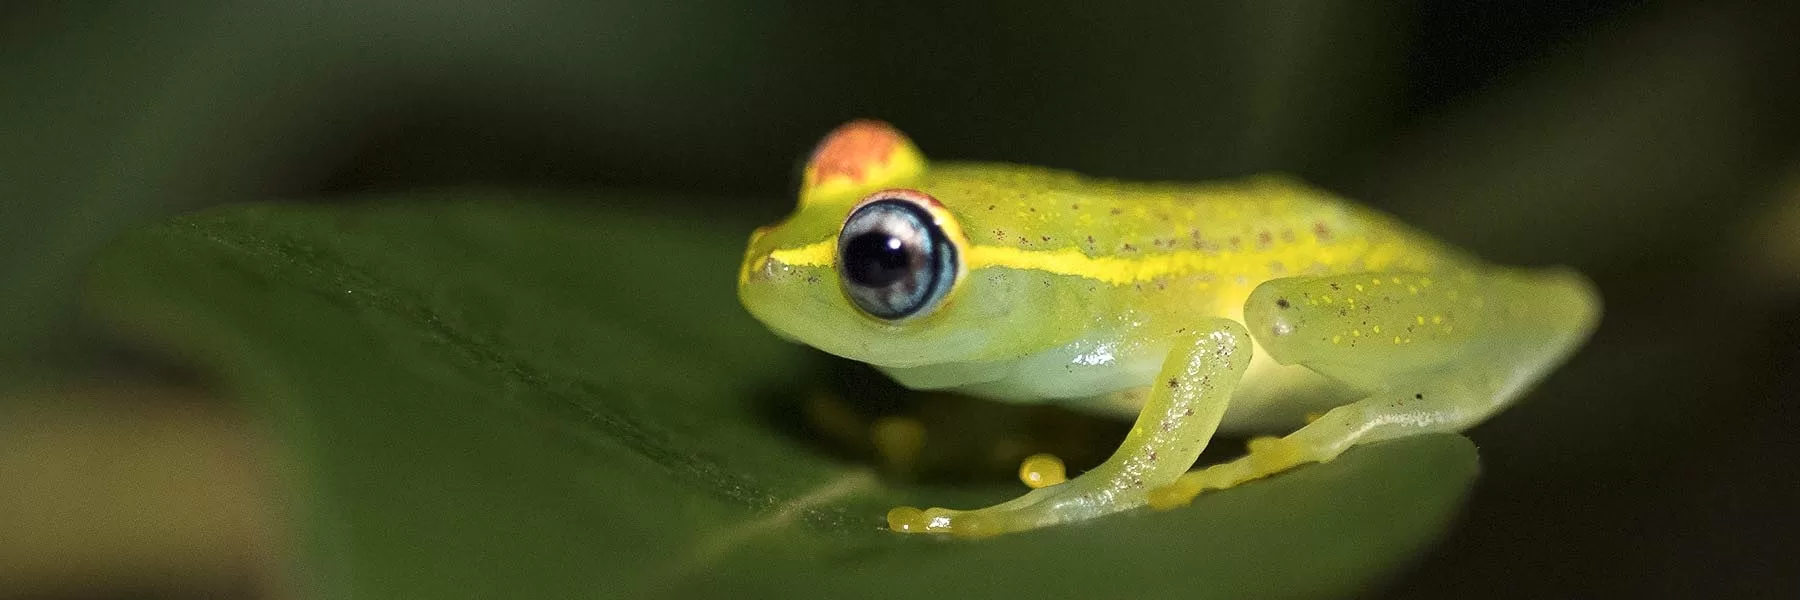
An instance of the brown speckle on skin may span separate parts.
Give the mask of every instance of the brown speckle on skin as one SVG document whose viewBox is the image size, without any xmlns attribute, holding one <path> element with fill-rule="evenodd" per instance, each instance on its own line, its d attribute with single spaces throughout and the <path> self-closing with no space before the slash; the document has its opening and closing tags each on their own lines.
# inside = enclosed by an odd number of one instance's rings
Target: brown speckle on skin
<svg viewBox="0 0 1800 600">
<path fill-rule="evenodd" d="M 987 210 L 995 210 L 996 206 L 996 205 L 991 204 L 987 206 Z"/>
<path fill-rule="evenodd" d="M 1273 237 L 1269 231 L 1262 231 L 1258 233 L 1257 243 L 1259 247 L 1267 247 L 1272 243 Z"/>
<path fill-rule="evenodd" d="M 1284 242 L 1291 243 L 1295 241 L 1296 237 L 1292 229 L 1283 229 L 1281 235 L 1281 237 Z"/>
<path fill-rule="evenodd" d="M 994 232 L 997 241 L 1003 241 L 1007 238 L 1004 230 L 1000 229 L 995 229 Z"/>
<path fill-rule="evenodd" d="M 1040 236 L 1042 241 L 1047 242 L 1051 241 L 1051 236 L 1044 235 L 1046 236 Z"/>
<path fill-rule="evenodd" d="M 1322 241 L 1329 240 L 1331 237 L 1330 229 L 1322 222 L 1316 222 L 1313 227 L 1313 232 L 1318 239 Z"/>
<path fill-rule="evenodd" d="M 1342 289 L 1341 288 L 1339 284 L 1334 282 L 1329 284 L 1330 289 L 1334 290 L 1334 291 Z"/>
<path fill-rule="evenodd" d="M 1123 210 L 1119 208 L 1112 208 L 1109 212 L 1110 215 L 1115 216 L 1121 215 L 1123 212 Z"/>
<path fill-rule="evenodd" d="M 1122 247 L 1123 251 L 1131 252 L 1137 250 L 1133 244 L 1129 243 L 1125 243 Z"/>
<path fill-rule="evenodd" d="M 1287 309 L 1291 307 L 1290 302 L 1285 298 L 1278 298 L 1275 304 L 1280 309 Z"/>
<path fill-rule="evenodd" d="M 1170 389 L 1174 389 L 1178 387 L 1179 383 L 1178 378 L 1171 378 L 1167 380 L 1166 384 Z"/>
<path fill-rule="evenodd" d="M 1079 204 L 1071 204 L 1071 210 L 1079 210 L 1080 206 Z"/>
</svg>

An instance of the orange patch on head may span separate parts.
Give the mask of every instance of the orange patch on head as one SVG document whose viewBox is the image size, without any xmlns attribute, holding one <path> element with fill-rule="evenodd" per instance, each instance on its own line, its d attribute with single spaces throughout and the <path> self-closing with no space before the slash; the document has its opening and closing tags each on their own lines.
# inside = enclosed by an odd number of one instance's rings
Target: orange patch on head
<svg viewBox="0 0 1800 600">
<path fill-rule="evenodd" d="M 907 143 L 905 137 L 887 123 L 873 120 L 855 120 L 839 127 L 827 136 L 814 151 L 809 161 L 810 180 L 814 186 L 839 177 L 848 179 L 852 183 L 862 183 L 869 170 L 887 163 L 894 151 Z"/>
<path fill-rule="evenodd" d="M 806 166 L 799 200 L 801 204 L 852 202 L 868 192 L 881 187 L 902 187 L 907 180 L 922 173 L 925 168 L 924 158 L 904 135 L 887 123 L 873 120 L 856 120 L 840 126 L 825 137 L 815 148 Z"/>
</svg>

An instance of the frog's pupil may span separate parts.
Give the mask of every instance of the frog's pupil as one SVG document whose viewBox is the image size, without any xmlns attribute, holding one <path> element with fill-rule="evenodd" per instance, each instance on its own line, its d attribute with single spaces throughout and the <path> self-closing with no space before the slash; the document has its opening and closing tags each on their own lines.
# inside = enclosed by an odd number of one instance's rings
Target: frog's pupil
<svg viewBox="0 0 1800 600">
<path fill-rule="evenodd" d="M 891 285 L 908 276 L 911 263 L 904 241 L 897 237 L 881 231 L 872 231 L 852 237 L 845 250 L 847 274 L 854 283 L 868 287 L 883 288 Z"/>
</svg>

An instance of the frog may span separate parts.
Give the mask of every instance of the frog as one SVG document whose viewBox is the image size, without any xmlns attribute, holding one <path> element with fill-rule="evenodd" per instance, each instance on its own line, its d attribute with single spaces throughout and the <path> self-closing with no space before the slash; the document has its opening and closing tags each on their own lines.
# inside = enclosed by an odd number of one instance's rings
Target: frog
<svg viewBox="0 0 1800 600">
<path fill-rule="evenodd" d="M 1328 462 L 1357 446 L 1409 436 L 1464 431 L 1513 404 L 1573 356 L 1590 337 L 1602 313 L 1601 295 L 1587 278 L 1569 267 L 1515 267 L 1492 264 L 1372 208 L 1279 174 L 1203 183 L 1123 181 L 1048 168 L 993 162 L 928 162 L 913 141 L 887 122 L 865 119 L 844 123 L 820 140 L 803 164 L 796 207 L 784 220 L 752 231 L 737 277 L 738 298 L 749 313 L 779 336 L 876 368 L 906 387 L 1022 404 L 1052 404 L 1135 420 L 1110 459 L 1069 479 L 1057 474 L 1014 499 L 981 508 L 896 507 L 885 515 L 891 531 L 983 537 L 1073 523 L 1139 509 L 1170 510 L 1188 505 L 1203 492 L 1227 489 L 1314 463 Z M 1199 455 L 1220 433 L 1249 437 L 1247 455 L 1195 470 Z M 1043 470 L 1027 462 L 1020 477 Z"/>
</svg>

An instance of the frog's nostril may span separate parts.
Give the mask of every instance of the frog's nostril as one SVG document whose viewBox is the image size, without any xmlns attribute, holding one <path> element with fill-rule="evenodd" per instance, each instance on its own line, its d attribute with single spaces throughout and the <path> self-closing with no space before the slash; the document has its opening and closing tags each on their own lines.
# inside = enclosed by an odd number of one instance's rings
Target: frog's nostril
<svg viewBox="0 0 1800 600">
<path fill-rule="evenodd" d="M 767 252 L 753 256 L 747 257 L 740 267 L 739 280 L 741 284 L 765 281 L 772 275 L 771 268 L 772 260 Z"/>
<path fill-rule="evenodd" d="M 747 262 L 745 268 L 749 280 L 759 282 L 773 280 L 778 276 L 790 272 L 791 267 L 770 254 L 764 253 Z"/>
<path fill-rule="evenodd" d="M 769 267 L 770 261 L 769 257 L 765 254 L 750 261 L 746 266 L 746 273 L 750 279 L 758 281 L 765 280 L 770 276 Z"/>
</svg>

